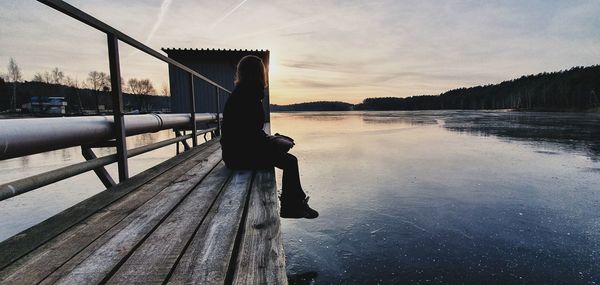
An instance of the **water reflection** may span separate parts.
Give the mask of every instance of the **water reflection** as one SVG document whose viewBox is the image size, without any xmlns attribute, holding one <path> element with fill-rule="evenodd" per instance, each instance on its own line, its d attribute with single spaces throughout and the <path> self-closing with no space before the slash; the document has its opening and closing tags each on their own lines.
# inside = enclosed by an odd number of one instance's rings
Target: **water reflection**
<svg viewBox="0 0 600 285">
<path fill-rule="evenodd" d="M 436 124 L 439 117 L 432 113 L 428 113 L 414 114 L 414 112 L 397 112 L 384 111 L 380 112 L 374 112 L 360 113 L 365 123 L 376 124 L 400 124 L 413 126 L 416 125 L 427 125 Z"/>
<path fill-rule="evenodd" d="M 319 276 L 317 272 L 305 272 L 305 273 L 289 275 L 288 278 L 289 285 L 307 285 L 314 284 L 315 279 Z"/>
<path fill-rule="evenodd" d="M 514 112 L 482 113 L 472 112 L 471 114 L 458 116 L 450 116 L 446 121 L 445 127 L 452 131 L 465 132 L 478 135 L 492 135 L 511 140 L 516 140 L 535 143 L 554 143 L 567 150 L 585 153 L 590 159 L 597 160 L 600 152 L 600 114 L 576 113 L 540 113 Z"/>
<path fill-rule="evenodd" d="M 288 274 L 293 277 L 315 271 L 314 284 L 419 284 L 423 283 L 510 284 L 591 284 L 600 280 L 600 219 L 596 211 L 599 201 L 598 173 L 589 169 L 600 169 L 597 152 L 585 150 L 597 140 L 587 128 L 600 123 L 597 117 L 583 114 L 564 114 L 564 126 L 559 115 L 552 121 L 552 114 L 537 114 L 497 112 L 363 112 L 335 113 L 274 114 L 272 130 L 293 136 L 298 144 L 292 151 L 299 157 L 304 189 L 312 196 L 311 201 L 322 215 L 315 221 L 284 220 L 282 224 L 287 258 Z M 552 129 L 571 129 L 556 136 L 552 135 Z M 529 137 L 527 129 L 551 129 L 534 131 Z M 517 135 L 518 128 L 526 132 Z M 541 122 L 534 116 L 542 116 Z"/>
<path fill-rule="evenodd" d="M 97 177 L 91 171 L 86 173 L 58 182 L 7 200 L 0 203 L 0 226 L 0 241 L 5 239 L 105 189 Z M 79 147 L 71 148 L 0 161 L 0 184 L 31 176 L 44 172 L 84 161 Z M 175 146 L 171 145 L 157 150 L 128 159 L 131 177 L 175 155 Z M 127 143 L 129 149 L 175 137 L 171 131 L 162 131 L 160 132 L 140 135 L 127 138 Z M 115 153 L 114 148 L 95 148 L 94 151 L 98 157 Z M 108 172 L 114 177 L 118 177 L 116 164 L 106 166 Z"/>
<path fill-rule="evenodd" d="M 455 132 L 479 136 L 494 136 L 507 139 L 511 141 L 517 140 L 534 144 L 556 144 L 564 149 L 586 154 L 591 159 L 597 160 L 600 153 L 600 114 L 594 113 L 566 113 L 532 112 L 484 111 L 414 111 L 412 112 L 377 112 L 359 113 L 365 123 L 376 124 L 428 125 L 437 124 Z"/>
<path fill-rule="evenodd" d="M 311 197 L 311 204 L 322 214 L 318 219 L 309 221 L 283 220 L 282 225 L 290 284 L 455 284 L 600 284 L 600 218 L 597 209 L 600 202 L 599 119 L 596 114 L 568 114 L 458 111 L 430 111 L 426 112 L 357 112 L 272 114 L 272 130 L 295 137 L 297 144 L 292 150 L 299 158 L 303 186 Z M 104 188 L 92 172 L 1 202 L 0 238 L 5 238 L 46 218 Z M 2 181 L 9 181 L 84 160 L 78 148 L 1 161 Z M 173 146 L 130 159 L 131 173 L 137 173 L 175 155 Z M 172 133 L 162 132 L 128 138 L 128 146 L 135 147 L 172 137 Z M 111 154 L 112 149 L 96 149 L 99 155 Z M 117 169 L 112 165 L 107 168 L 113 175 Z"/>
</svg>

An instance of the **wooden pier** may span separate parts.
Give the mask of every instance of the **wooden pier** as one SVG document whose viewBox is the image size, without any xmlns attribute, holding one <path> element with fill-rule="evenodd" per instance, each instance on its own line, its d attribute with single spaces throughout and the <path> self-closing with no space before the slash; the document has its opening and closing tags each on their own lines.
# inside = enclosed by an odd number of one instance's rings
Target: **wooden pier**
<svg viewBox="0 0 600 285">
<path fill-rule="evenodd" d="M 160 164 L 88 199 L 0 243 L 0 284 L 251 284 L 287 284 L 284 253 L 282 243 L 274 170 L 246 171 L 234 171 L 227 169 L 222 161 L 219 140 L 212 140 Z"/>
</svg>

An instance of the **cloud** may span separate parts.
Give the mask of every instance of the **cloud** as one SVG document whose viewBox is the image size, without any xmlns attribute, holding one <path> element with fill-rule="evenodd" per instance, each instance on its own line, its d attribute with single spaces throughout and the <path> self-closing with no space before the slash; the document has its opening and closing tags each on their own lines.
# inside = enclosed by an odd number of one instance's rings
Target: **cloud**
<svg viewBox="0 0 600 285">
<path fill-rule="evenodd" d="M 296 28 L 300 26 L 305 26 L 311 23 L 313 23 L 321 19 L 324 15 L 317 15 L 305 17 L 291 21 L 283 19 L 280 20 L 285 23 L 277 25 L 276 26 L 249 32 L 242 33 L 228 38 L 228 41 L 237 41 L 242 39 L 253 38 L 259 36 L 270 35 L 274 34 L 274 32 L 283 30 L 287 30 L 292 28 Z"/>
<path fill-rule="evenodd" d="M 299 79 L 295 80 L 285 80 L 281 82 L 291 87 L 310 88 L 348 88 L 354 85 L 349 82 L 341 82 L 327 81 L 308 79 Z"/>
<path fill-rule="evenodd" d="M 282 63 L 283 66 L 285 66 L 293 68 L 305 69 L 322 70 L 339 70 L 337 69 L 336 68 L 336 64 L 332 62 L 319 62 L 312 60 L 307 60 L 305 61 L 287 61 Z"/>
<path fill-rule="evenodd" d="M 284 33 L 279 35 L 279 36 L 286 37 L 292 37 L 307 36 L 315 33 L 311 32 L 294 32 L 292 33 Z"/>
<path fill-rule="evenodd" d="M 158 29 L 162 24 L 164 20 L 164 18 L 173 0 L 163 0 L 155 23 L 149 33 L 146 39 L 145 43 L 148 44 L 153 38 Z"/>
<path fill-rule="evenodd" d="M 335 0 L 267 0 L 250 2 L 239 0 L 218 1 L 162 0 L 158 11 L 156 1 L 92 0 L 69 0 L 72 4 L 135 38 L 146 39 L 153 47 L 267 49 L 271 51 L 273 70 L 271 74 L 271 98 L 273 103 L 290 103 L 311 100 L 344 100 L 356 102 L 367 96 L 409 96 L 417 94 L 437 94 L 448 89 L 494 83 L 528 74 L 565 69 L 575 66 L 598 64 L 600 56 L 600 2 L 596 0 L 564 1 L 475 1 L 389 0 L 357 1 Z M 70 76 L 84 78 L 90 70 L 106 70 L 106 36 L 34 1 L 8 1 L 8 5 L 0 6 L 0 67 L 6 64 L 9 56 L 17 59 L 27 77 L 57 66 L 67 71 Z M 124 76 L 149 77 L 158 84 L 168 78 L 165 65 L 160 65 L 142 53 L 128 54 L 125 46 L 122 63 Z"/>
</svg>

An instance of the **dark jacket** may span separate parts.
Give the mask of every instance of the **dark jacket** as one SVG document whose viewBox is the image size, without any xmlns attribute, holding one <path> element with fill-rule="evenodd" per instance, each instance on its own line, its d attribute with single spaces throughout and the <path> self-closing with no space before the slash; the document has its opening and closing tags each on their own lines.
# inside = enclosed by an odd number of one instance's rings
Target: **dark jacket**
<svg viewBox="0 0 600 285">
<path fill-rule="evenodd" d="M 223 114 L 223 118 L 221 140 L 223 159 L 228 167 L 233 168 L 255 168 L 256 163 L 268 152 L 269 146 L 267 135 L 263 130 L 265 119 L 265 113 L 263 107 L 262 100 L 264 97 L 264 88 L 257 86 L 237 86 L 227 100 Z"/>
</svg>

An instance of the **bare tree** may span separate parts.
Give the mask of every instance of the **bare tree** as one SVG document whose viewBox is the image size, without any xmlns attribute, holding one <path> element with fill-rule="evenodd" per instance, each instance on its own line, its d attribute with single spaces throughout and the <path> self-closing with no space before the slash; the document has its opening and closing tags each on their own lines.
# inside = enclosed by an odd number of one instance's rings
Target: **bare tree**
<svg viewBox="0 0 600 285">
<path fill-rule="evenodd" d="M 163 83 L 161 87 L 160 95 L 165 96 L 170 96 L 170 92 L 169 87 L 167 84 Z"/>
<path fill-rule="evenodd" d="M 154 89 L 153 85 L 149 79 L 139 79 L 133 78 L 127 81 L 127 87 L 128 90 L 131 94 L 139 96 L 139 103 L 141 111 L 146 111 L 152 107 L 147 104 L 145 96 L 152 94 L 156 94 L 156 90 Z"/>
<path fill-rule="evenodd" d="M 64 71 L 59 70 L 58 67 L 55 67 L 54 69 L 50 71 L 50 73 L 51 83 L 56 84 L 62 84 L 65 76 L 63 72 Z"/>
<path fill-rule="evenodd" d="M 13 82 L 18 82 L 22 80 L 22 76 L 20 67 L 18 65 L 14 59 L 15 58 L 10 58 L 9 61 L 7 78 L 8 76 L 8 81 Z"/>
<path fill-rule="evenodd" d="M 35 74 L 32 79 L 33 82 L 42 82 L 47 83 L 49 82 L 45 82 L 44 78 L 44 74 L 40 72 L 39 72 Z"/>
<path fill-rule="evenodd" d="M 110 76 L 103 72 L 92 71 L 88 74 L 88 78 L 86 79 L 87 87 L 96 91 L 96 108 L 98 113 L 100 113 L 99 102 L 99 93 L 102 91 L 110 90 Z"/>
<path fill-rule="evenodd" d="M 39 72 L 34 75 L 33 74 L 33 78 L 31 81 L 46 83 L 50 84 L 54 83 L 54 80 L 52 79 L 52 75 L 50 72 L 46 71 L 43 73 Z"/>
<path fill-rule="evenodd" d="M 65 83 L 63 82 L 65 77 L 64 73 L 56 67 L 52 70 L 50 72 L 46 71 L 42 73 L 40 72 L 36 73 L 33 78 L 32 81 L 37 82 L 41 82 L 51 84 L 61 84 Z"/>
<path fill-rule="evenodd" d="M 142 79 L 138 80 L 138 79 L 133 78 L 129 80 L 128 79 L 127 85 L 128 89 L 132 94 L 137 95 L 149 95 L 156 92 L 153 86 L 153 85 L 149 79 Z"/>
<path fill-rule="evenodd" d="M 12 56 L 9 60 L 7 77 L 8 81 L 14 82 L 13 83 L 13 93 L 11 99 L 11 109 L 13 112 L 16 111 L 16 101 L 17 87 L 17 83 L 22 80 L 22 76 L 20 67 L 18 65 Z"/>
<path fill-rule="evenodd" d="M 69 76 L 65 76 L 64 83 L 64 85 L 75 88 L 81 88 L 80 83 L 77 78 L 73 78 Z"/>
<path fill-rule="evenodd" d="M 100 91 L 106 88 L 104 87 L 110 88 L 110 76 L 103 72 L 93 71 L 92 71 L 88 74 L 88 78 L 86 79 L 88 88 L 98 91 Z"/>
<path fill-rule="evenodd" d="M 83 109 L 81 95 L 80 89 L 84 83 L 80 83 L 78 79 L 77 78 L 73 78 L 69 76 L 66 76 L 64 82 L 65 85 L 74 88 L 77 97 L 79 109 L 79 113 L 83 113 Z"/>
</svg>

